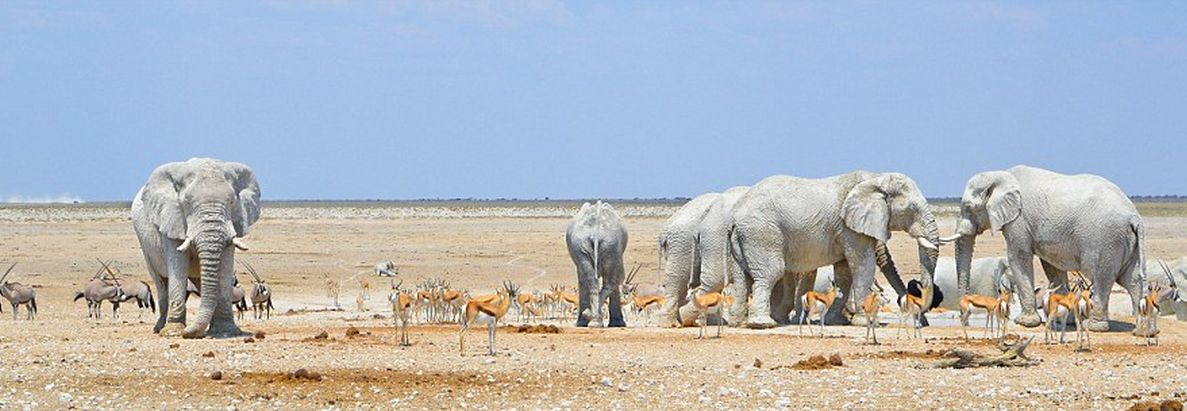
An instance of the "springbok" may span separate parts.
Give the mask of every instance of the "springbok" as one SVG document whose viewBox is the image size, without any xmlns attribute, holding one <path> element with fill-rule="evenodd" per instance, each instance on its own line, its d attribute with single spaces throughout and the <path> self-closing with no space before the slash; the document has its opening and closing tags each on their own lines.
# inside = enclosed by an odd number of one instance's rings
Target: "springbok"
<svg viewBox="0 0 1187 411">
<path fill-rule="evenodd" d="M 636 313 L 635 322 L 641 321 L 639 317 L 645 315 L 647 323 L 651 323 L 651 309 L 654 307 L 662 307 L 665 301 L 665 297 L 661 295 L 656 295 L 646 296 L 634 295 L 630 302 Z"/>
<path fill-rule="evenodd" d="M 255 319 L 264 319 L 266 314 L 266 318 L 270 319 L 271 312 L 274 308 L 272 301 L 272 292 L 271 288 L 258 274 L 254 267 L 245 261 L 240 260 L 254 279 L 250 299 Z"/>
<path fill-rule="evenodd" d="M 336 309 L 341 309 L 341 306 L 339 302 L 340 288 L 340 282 L 336 280 L 331 279 L 328 274 L 323 274 L 324 281 L 327 292 L 327 297 L 331 298 Z"/>
<path fill-rule="evenodd" d="M 402 280 L 398 285 L 393 281 L 391 287 L 391 292 L 388 298 L 392 306 L 393 314 L 393 320 L 400 328 L 401 339 L 400 346 L 410 346 L 410 341 L 408 335 L 407 329 L 413 313 L 413 296 L 401 290 Z"/>
<path fill-rule="evenodd" d="M 866 321 L 866 342 L 869 343 L 872 336 L 872 345 L 879 345 L 876 336 L 876 330 L 880 325 L 878 317 L 880 313 L 881 307 L 889 303 L 889 299 L 882 294 L 884 289 L 875 281 L 873 286 L 862 303 L 862 313 Z"/>
<path fill-rule="evenodd" d="M 698 287 L 690 289 L 687 297 L 696 309 L 701 312 L 700 319 L 700 333 L 697 339 L 704 339 L 704 330 L 708 322 L 710 314 L 715 315 L 721 318 L 725 304 L 724 296 L 719 292 L 705 292 Z M 723 321 L 717 321 L 717 333 L 716 338 L 721 338 L 721 333 L 723 325 Z"/>
<path fill-rule="evenodd" d="M 35 290 L 31 287 L 15 282 L 6 282 L 7 277 L 16 265 L 15 261 L 0 278 L 0 295 L 7 299 L 11 305 L 13 310 L 13 320 L 17 321 L 18 309 L 21 305 L 26 305 L 27 313 L 27 319 L 30 321 L 34 320 L 37 311 L 36 296 Z"/>
<path fill-rule="evenodd" d="M 488 326 L 489 340 L 488 355 L 495 355 L 495 347 L 497 323 L 508 311 L 518 292 L 518 287 L 508 281 L 504 281 L 503 288 L 497 291 L 498 299 L 492 303 L 473 301 L 467 302 L 459 336 L 459 353 L 464 356 L 464 335 L 470 324 L 484 324 Z"/>
<path fill-rule="evenodd" d="M 982 309 L 986 311 L 985 329 L 988 334 L 994 332 L 992 327 L 993 321 L 998 315 L 1001 301 L 1000 297 L 996 297 L 973 294 L 967 294 L 962 296 L 959 302 L 960 310 L 960 320 L 965 340 L 969 339 L 967 330 L 969 319 L 973 309 Z"/>
<path fill-rule="evenodd" d="M 835 282 L 831 282 L 827 293 L 819 293 L 815 291 L 808 291 L 801 297 L 802 311 L 800 319 L 799 330 L 800 335 L 803 335 L 803 326 L 805 322 L 809 322 L 813 314 L 817 314 L 820 320 L 820 334 L 823 339 L 824 335 L 824 320 L 825 314 L 833 304 L 839 297 L 843 297 L 843 293 L 839 292 Z"/>
<path fill-rule="evenodd" d="M 1060 318 L 1061 328 L 1059 334 L 1059 344 L 1064 343 L 1068 314 L 1072 315 L 1076 323 L 1076 333 L 1078 348 L 1083 349 L 1082 335 L 1086 333 L 1082 322 L 1086 313 L 1090 310 L 1092 305 L 1091 300 L 1092 293 L 1091 282 L 1085 287 L 1085 281 L 1081 275 L 1080 280 L 1073 282 L 1069 280 L 1067 293 L 1054 293 L 1058 286 L 1048 288 L 1049 294 L 1046 306 L 1048 323 L 1045 327 L 1045 342 L 1049 343 L 1050 337 L 1053 332 L 1052 327 L 1056 318 Z"/>
</svg>

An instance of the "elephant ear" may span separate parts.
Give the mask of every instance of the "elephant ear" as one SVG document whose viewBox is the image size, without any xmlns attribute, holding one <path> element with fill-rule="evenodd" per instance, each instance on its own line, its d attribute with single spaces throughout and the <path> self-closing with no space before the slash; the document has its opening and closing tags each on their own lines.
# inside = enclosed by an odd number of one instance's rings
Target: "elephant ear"
<svg viewBox="0 0 1187 411">
<path fill-rule="evenodd" d="M 238 197 L 238 207 L 232 214 L 231 218 L 235 231 L 240 238 L 247 235 L 250 226 L 259 220 L 260 212 L 260 191 L 258 183 L 251 168 L 241 163 L 228 163 L 233 187 Z"/>
<path fill-rule="evenodd" d="M 990 218 L 992 229 L 996 231 L 1017 218 L 1021 211 L 1021 200 L 1020 187 L 1016 179 L 1008 173 L 1002 173 L 994 182 L 987 192 L 987 208 Z"/>
<path fill-rule="evenodd" d="M 842 206 L 843 217 L 846 226 L 855 231 L 874 238 L 881 242 L 887 242 L 890 236 L 889 225 L 891 216 L 888 195 L 884 190 L 890 177 L 884 175 L 863 181 L 855 186 L 847 195 Z"/>
<path fill-rule="evenodd" d="M 185 239 L 187 230 L 186 221 L 181 207 L 179 189 L 184 178 L 181 174 L 185 172 L 183 163 L 169 163 L 158 167 L 150 175 L 149 179 L 139 194 L 141 202 L 145 208 L 146 218 L 157 228 L 160 233 L 169 238 L 181 241 Z"/>
</svg>

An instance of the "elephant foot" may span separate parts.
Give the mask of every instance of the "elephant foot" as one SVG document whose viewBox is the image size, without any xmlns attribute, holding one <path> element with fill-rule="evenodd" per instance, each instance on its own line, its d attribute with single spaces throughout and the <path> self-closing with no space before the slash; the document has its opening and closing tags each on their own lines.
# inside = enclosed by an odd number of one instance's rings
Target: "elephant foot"
<svg viewBox="0 0 1187 411">
<path fill-rule="evenodd" d="M 576 327 L 588 327 L 590 322 L 588 319 L 584 318 L 579 318 L 576 322 Z"/>
<path fill-rule="evenodd" d="M 1022 313 L 1019 317 L 1015 319 L 1015 323 L 1021 326 L 1028 328 L 1033 328 L 1042 325 L 1042 321 L 1037 312 L 1031 312 L 1029 313 Z"/>
<path fill-rule="evenodd" d="M 748 320 L 746 324 L 747 327 L 753 329 L 767 329 L 776 327 L 778 324 L 772 319 L 768 316 L 759 316 L 757 317 L 753 317 Z"/>
<path fill-rule="evenodd" d="M 1108 321 L 1103 319 L 1093 319 L 1089 318 L 1089 319 L 1084 320 L 1084 325 L 1085 329 L 1090 331 L 1097 332 L 1107 332 L 1111 329 Z"/>
<path fill-rule="evenodd" d="M 705 321 L 705 325 L 709 326 L 722 325 L 729 325 L 725 318 L 715 314 L 706 316 Z"/>
<path fill-rule="evenodd" d="M 850 318 L 842 314 L 838 314 L 834 315 L 826 315 L 824 319 L 824 325 L 866 325 L 863 318 L 860 323 L 857 322 L 860 318 Z"/>
<path fill-rule="evenodd" d="M 925 315 L 921 315 L 919 318 L 920 325 L 921 329 L 923 327 L 929 327 L 930 325 L 929 321 Z"/>
<path fill-rule="evenodd" d="M 611 319 L 608 324 L 608 327 L 617 328 L 626 327 L 627 325 L 623 319 Z"/>
<path fill-rule="evenodd" d="M 231 338 L 242 337 L 252 335 L 252 333 L 241 329 L 232 322 L 229 321 L 222 324 L 216 323 L 211 325 L 209 329 L 205 334 L 209 337 L 216 338 Z"/>
<path fill-rule="evenodd" d="M 170 322 L 163 325 L 158 331 L 159 335 L 163 337 L 177 337 L 182 336 L 185 329 L 185 323 L 180 323 Z"/>
<path fill-rule="evenodd" d="M 1137 337 L 1148 338 L 1152 338 L 1158 335 L 1161 332 L 1156 328 L 1150 329 L 1153 327 L 1142 327 L 1140 328 L 1135 328 L 1131 334 Z"/>
</svg>

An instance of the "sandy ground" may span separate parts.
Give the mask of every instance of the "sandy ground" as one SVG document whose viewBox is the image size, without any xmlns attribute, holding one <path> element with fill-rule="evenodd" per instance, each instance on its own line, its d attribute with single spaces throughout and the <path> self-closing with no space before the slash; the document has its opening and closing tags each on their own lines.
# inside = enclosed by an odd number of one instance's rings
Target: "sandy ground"
<svg viewBox="0 0 1187 411">
<path fill-rule="evenodd" d="M 726 328 L 722 339 L 696 340 L 696 328 L 668 329 L 632 323 L 628 329 L 576 329 L 563 320 L 558 334 L 517 333 L 511 326 L 498 330 L 498 356 L 487 356 L 484 330 L 468 333 L 465 356 L 459 355 L 456 324 L 413 327 L 411 347 L 400 347 L 385 300 L 386 283 L 364 274 L 375 261 L 395 260 L 408 286 L 420 277 L 447 277 L 453 285 L 486 294 L 506 278 L 528 289 L 546 289 L 550 283 L 575 284 L 575 276 L 562 239 L 570 208 L 510 209 L 506 206 L 480 208 L 425 206 L 415 211 L 328 206 L 269 210 L 247 239 L 252 250 L 238 256 L 252 263 L 276 289 L 277 314 L 268 320 L 245 319 L 244 328 L 265 333 L 263 339 L 185 340 L 160 338 L 150 332 L 155 315 L 125 305 L 121 319 L 86 320 L 86 304 L 71 302 L 72 295 L 96 270 L 95 258 L 116 259 L 127 279 L 147 279 L 131 226 L 120 211 L 67 208 L 0 208 L 0 260 L 20 262 L 11 280 L 37 285 L 41 315 L 35 322 L 0 320 L 0 408 L 81 409 L 174 408 L 469 408 L 564 409 L 609 408 L 803 408 L 842 407 L 847 409 L 1087 407 L 1118 410 L 1140 401 L 1187 399 L 1187 326 L 1165 316 L 1161 346 L 1145 347 L 1127 333 L 1092 334 L 1092 350 L 1077 353 L 1072 345 L 1042 345 L 1042 329 L 1010 328 L 1024 336 L 1039 336 L 1028 352 L 1042 362 L 1035 367 L 938 370 L 916 368 L 934 362 L 944 350 L 956 347 L 990 354 L 998 352 L 988 340 L 964 342 L 957 327 L 926 328 L 926 340 L 906 339 L 893 318 L 880 332 L 881 346 L 861 345 L 862 327 L 826 327 L 827 338 L 799 336 L 795 326 L 760 331 Z M 626 213 L 631 235 L 627 263 L 644 265 L 639 278 L 655 278 L 655 236 L 673 206 L 638 206 Z M 1187 216 L 1148 217 L 1149 253 L 1155 257 L 1175 257 L 1187 251 Z M 890 244 L 901 272 L 910 277 L 919 270 L 913 243 L 900 234 Z M 798 370 L 790 367 L 811 355 L 840 355 L 843 366 L 819 370 Z M 323 274 L 342 281 L 341 311 L 334 311 L 324 289 Z M 369 278 L 376 286 L 364 312 L 355 307 L 359 278 Z M 1004 245 L 1001 237 L 982 236 L 977 256 L 1000 255 Z M 1115 291 L 1112 311 L 1127 314 L 1128 298 Z M 321 380 L 293 378 L 290 374 L 302 368 L 321 375 Z M 951 233 L 953 218 L 941 217 L 941 231 Z M 330 338 L 313 339 L 324 330 Z M 1132 322 L 1123 314 L 1112 319 Z"/>
</svg>

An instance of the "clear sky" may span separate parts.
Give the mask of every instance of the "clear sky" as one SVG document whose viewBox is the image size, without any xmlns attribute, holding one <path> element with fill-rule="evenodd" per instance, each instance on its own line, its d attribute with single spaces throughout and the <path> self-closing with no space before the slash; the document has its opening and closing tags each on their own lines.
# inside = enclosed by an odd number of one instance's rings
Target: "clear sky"
<svg viewBox="0 0 1187 411">
<path fill-rule="evenodd" d="M 905 172 L 930 196 L 958 196 L 972 173 L 1024 163 L 1070 173 L 1088 172 L 1107 176 L 1131 194 L 1187 194 L 1187 2 L 862 2 L 858 3 L 449 1 L 409 2 L 4 2 L 0 11 L 0 200 L 63 198 L 129 201 L 155 165 L 203 155 L 244 162 L 256 169 L 265 199 L 404 199 L 446 197 L 683 197 L 751 183 L 771 174 L 826 176 L 857 169 Z"/>
</svg>

